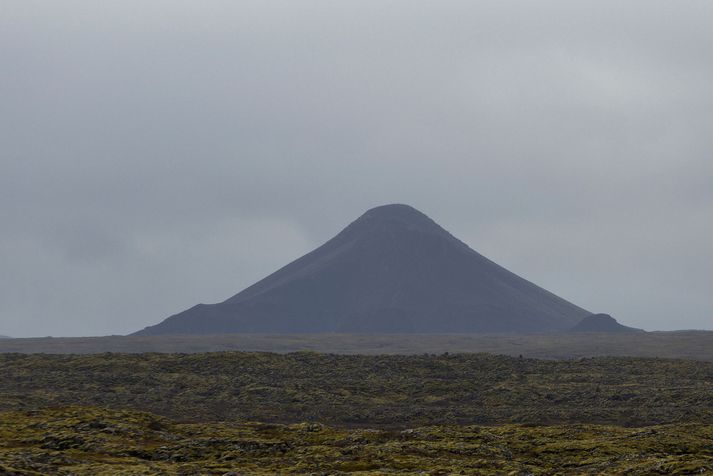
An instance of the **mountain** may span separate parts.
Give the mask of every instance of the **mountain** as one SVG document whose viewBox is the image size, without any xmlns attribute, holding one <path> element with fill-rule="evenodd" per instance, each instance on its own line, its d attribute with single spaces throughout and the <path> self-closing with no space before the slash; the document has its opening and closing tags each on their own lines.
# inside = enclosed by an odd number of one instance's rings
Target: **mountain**
<svg viewBox="0 0 713 476">
<path fill-rule="evenodd" d="M 0 339 L 11 339 L 11 337 L 10 336 L 0 335 Z"/>
<path fill-rule="evenodd" d="M 237 333 L 397 332 L 412 333 L 507 332 L 544 332 L 568 330 L 591 313 L 519 277 L 481 255 L 454 237 L 425 215 L 410 206 L 397 204 L 382 206 L 369 210 L 328 242 L 232 297 L 218 304 L 200 304 L 135 333 L 139 335 Z"/>
<path fill-rule="evenodd" d="M 594 332 L 617 333 L 627 333 L 644 332 L 643 330 L 622 325 L 610 315 L 601 313 L 587 316 L 569 330 L 572 332 Z"/>
</svg>

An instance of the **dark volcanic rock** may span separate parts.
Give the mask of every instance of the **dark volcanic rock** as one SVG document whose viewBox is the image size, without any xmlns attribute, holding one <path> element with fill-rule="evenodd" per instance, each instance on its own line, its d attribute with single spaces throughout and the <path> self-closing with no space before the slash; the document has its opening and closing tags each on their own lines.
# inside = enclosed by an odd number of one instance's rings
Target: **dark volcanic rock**
<svg viewBox="0 0 713 476">
<path fill-rule="evenodd" d="M 598 313 L 600 314 L 593 314 L 584 318 L 569 331 L 574 332 L 596 332 L 619 333 L 644 332 L 642 329 L 628 327 L 618 323 L 613 317 L 607 314 Z"/>
<path fill-rule="evenodd" d="M 430 333 L 465 332 L 530 332 L 567 330 L 590 313 L 521 278 L 482 256 L 454 237 L 422 213 L 407 205 L 388 205 L 371 209 L 325 244 L 223 302 L 210 305 L 200 304 L 136 333 L 140 335 L 249 332 L 257 333 L 334 332 L 407 332 Z"/>
</svg>

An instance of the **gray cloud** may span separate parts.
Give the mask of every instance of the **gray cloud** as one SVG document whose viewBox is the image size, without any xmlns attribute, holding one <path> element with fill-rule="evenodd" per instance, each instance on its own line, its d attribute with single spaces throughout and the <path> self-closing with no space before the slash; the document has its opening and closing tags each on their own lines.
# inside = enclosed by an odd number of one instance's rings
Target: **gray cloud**
<svg viewBox="0 0 713 476">
<path fill-rule="evenodd" d="M 521 275 L 593 311 L 610 312 L 629 325 L 650 329 L 713 328 L 713 220 L 713 62 L 710 2 L 423 1 L 285 2 L 50 2 L 10 0 L 0 8 L 0 246 L 0 335 L 81 335 L 131 332 L 196 303 L 220 301 L 326 240 L 365 209 L 382 203 L 405 202 L 416 206 L 479 251 Z"/>
</svg>

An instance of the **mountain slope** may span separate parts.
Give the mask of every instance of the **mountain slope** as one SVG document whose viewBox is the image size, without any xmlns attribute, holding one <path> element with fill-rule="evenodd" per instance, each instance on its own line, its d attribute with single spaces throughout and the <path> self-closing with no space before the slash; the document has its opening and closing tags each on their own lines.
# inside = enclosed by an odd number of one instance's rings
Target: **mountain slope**
<svg viewBox="0 0 713 476">
<path fill-rule="evenodd" d="M 327 243 L 221 303 L 209 305 L 200 304 L 136 333 L 140 335 L 167 334 L 249 332 L 519 332 L 568 330 L 590 313 L 521 278 L 482 256 L 454 237 L 422 213 L 406 205 L 387 205 L 369 210 Z"/>
</svg>

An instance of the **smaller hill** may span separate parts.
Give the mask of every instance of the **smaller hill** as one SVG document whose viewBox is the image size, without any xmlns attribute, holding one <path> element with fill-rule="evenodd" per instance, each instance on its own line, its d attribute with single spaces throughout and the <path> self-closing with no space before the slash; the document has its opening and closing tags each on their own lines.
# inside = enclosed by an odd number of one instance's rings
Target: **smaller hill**
<svg viewBox="0 0 713 476">
<path fill-rule="evenodd" d="M 13 337 L 2 335 L 0 335 L 0 339 L 10 339 Z"/>
<path fill-rule="evenodd" d="M 594 332 L 617 333 L 624 333 L 645 332 L 641 329 L 625 326 L 619 323 L 611 315 L 600 313 L 590 315 L 584 318 L 576 325 L 570 329 L 570 332 Z"/>
</svg>

